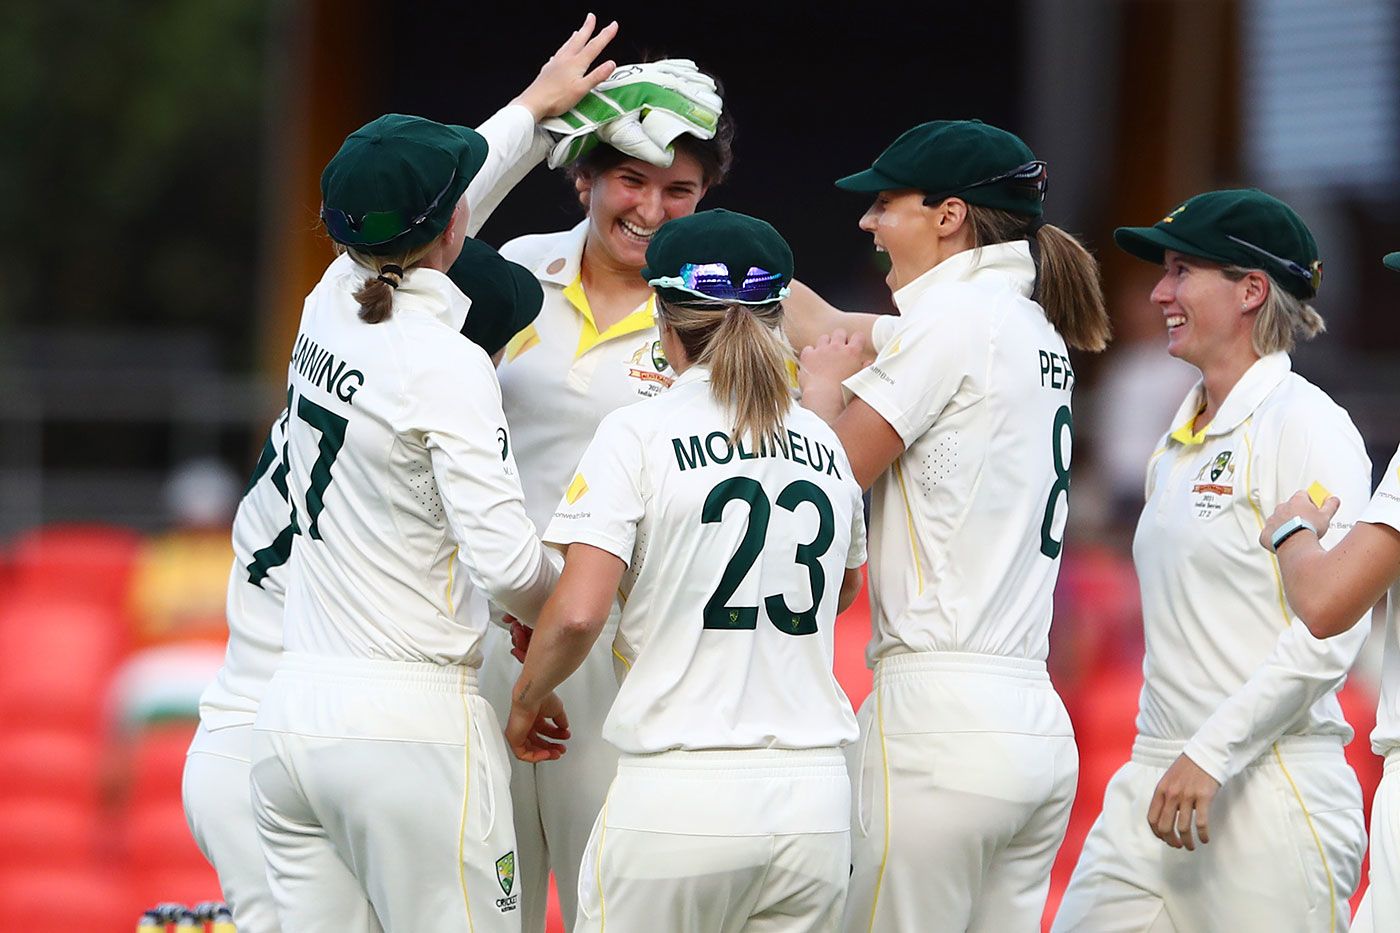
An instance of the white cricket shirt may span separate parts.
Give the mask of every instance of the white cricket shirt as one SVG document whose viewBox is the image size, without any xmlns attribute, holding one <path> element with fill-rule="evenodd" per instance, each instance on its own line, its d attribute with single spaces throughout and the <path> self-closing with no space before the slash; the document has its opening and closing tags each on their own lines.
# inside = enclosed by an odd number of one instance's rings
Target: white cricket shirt
<svg viewBox="0 0 1400 933">
<path fill-rule="evenodd" d="M 846 388 L 869 405 L 899 433 L 907 448 L 872 486 L 870 592 L 873 637 L 866 655 L 870 664 L 894 653 L 939 651 L 966 652 L 1042 661 L 1047 657 L 1053 595 L 1067 515 L 1074 374 L 1063 342 L 1031 295 L 1036 273 L 1027 242 L 1019 241 L 962 252 L 946 260 L 893 294 L 901 316 L 877 320 L 873 339 L 880 351 L 873 364 L 845 381 Z"/>
<path fill-rule="evenodd" d="M 528 512 L 541 532 L 546 527 L 580 457 L 607 412 L 657 394 L 669 386 L 675 375 L 662 353 L 653 298 L 600 334 L 581 282 L 581 261 L 589 222 L 585 219 L 569 231 L 520 237 L 503 245 L 501 255 L 530 269 L 541 282 L 545 297 L 539 317 L 510 342 L 498 368 L 505 413 L 510 423 Z"/>
<path fill-rule="evenodd" d="M 1384 756 L 1400 745 L 1400 582 L 1396 582 L 1388 592 L 1381 686 L 1376 725 L 1371 735 L 1372 749 L 1378 755 Z M 1400 531 L 1400 449 L 1396 451 L 1372 498 L 1357 520 L 1374 524 L 1385 524 Z"/>
<path fill-rule="evenodd" d="M 1146 654 L 1137 730 L 1146 737 L 1186 741 L 1184 753 L 1222 784 L 1263 753 L 1283 734 L 1352 736 L 1335 696 L 1367 635 L 1370 620 L 1326 641 L 1314 638 L 1287 605 L 1275 556 L 1257 543 L 1266 517 L 1295 492 L 1317 481 L 1343 502 L 1324 545 L 1336 544 L 1359 515 L 1369 492 L 1370 465 L 1360 436 L 1347 414 L 1319 389 L 1292 372 L 1288 354 L 1276 353 L 1258 360 L 1235 385 L 1210 424 L 1193 433 L 1192 423 L 1205 398 L 1200 384 L 1187 396 L 1147 470 L 1147 500 L 1134 537 L 1133 555 L 1142 593 Z"/>
<path fill-rule="evenodd" d="M 525 513 L 493 365 L 483 350 L 459 334 L 469 303 L 445 274 L 426 268 L 409 269 L 395 294 L 393 316 L 378 325 L 361 322 L 353 295 L 370 273 L 342 255 L 307 299 L 289 370 L 288 483 L 299 535 L 296 561 L 286 597 L 285 648 L 292 652 L 451 664 L 479 664 L 477 644 L 487 622 L 484 605 L 471 599 L 475 611 L 458 615 L 474 587 L 522 619 L 534 619 L 558 576 Z M 459 554 L 470 580 L 455 573 Z"/>
<path fill-rule="evenodd" d="M 235 563 L 231 573 L 226 613 L 229 635 L 224 665 L 200 701 L 201 720 L 207 729 L 251 724 L 282 650 L 283 612 L 288 562 L 295 537 L 291 529 L 285 464 L 283 453 L 288 412 L 284 411 L 273 426 L 232 524 Z M 529 110 L 517 105 L 507 105 L 476 128 L 488 142 L 488 157 L 462 196 L 468 205 L 467 233 L 474 236 L 509 191 L 542 159 L 550 144 L 549 136 L 538 128 Z"/>
<path fill-rule="evenodd" d="M 625 601 L 613 650 L 628 670 L 603 728 L 603 737 L 626 753 L 643 754 L 673 749 L 833 747 L 851 742 L 858 733 L 852 710 L 833 673 L 835 615 L 844 571 L 865 562 L 861 495 L 835 433 L 817 417 L 793 403 L 781 432 L 758 443 L 730 443 L 731 418 L 711 397 L 708 370 L 696 365 L 679 377 L 667 393 L 605 416 L 547 530 L 546 541 L 563 545 L 581 542 L 606 550 L 629 564 L 620 589 Z"/>
</svg>

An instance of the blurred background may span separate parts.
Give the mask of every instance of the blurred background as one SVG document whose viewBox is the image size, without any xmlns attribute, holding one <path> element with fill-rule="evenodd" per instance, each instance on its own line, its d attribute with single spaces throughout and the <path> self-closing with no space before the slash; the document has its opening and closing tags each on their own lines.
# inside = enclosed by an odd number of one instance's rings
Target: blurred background
<svg viewBox="0 0 1400 933">
<path fill-rule="evenodd" d="M 201 690 L 221 661 L 231 515 L 281 397 L 301 301 L 333 255 L 317 224 L 319 171 L 350 131 L 386 110 L 475 125 L 516 95 L 583 16 L 585 6 L 348 0 L 128 0 L 102 4 L 1 0 L 0 255 L 0 860 L 0 930 L 39 929 L 39 912 L 66 918 L 64 930 L 129 930 L 149 902 L 217 898 L 215 879 L 189 838 L 179 802 L 179 777 Z M 1113 226 L 1152 223 L 1186 196 L 1215 186 L 1258 185 L 1292 203 L 1316 233 L 1327 270 L 1318 303 L 1329 332 L 1295 354 L 1295 367 L 1350 411 L 1381 470 L 1400 439 L 1400 281 L 1378 259 L 1400 245 L 1400 4 L 1386 0 L 985 0 L 979 3 L 849 4 L 821 13 L 808 4 L 614 4 L 594 9 L 623 28 L 608 54 L 619 61 L 688 56 L 721 79 L 738 128 L 734 175 L 705 201 L 770 219 L 793 242 L 799 276 L 843 308 L 889 309 L 882 267 L 856 223 L 867 204 L 830 184 L 868 162 L 904 128 L 927 119 L 976 117 L 1016 130 L 1051 167 L 1047 218 L 1081 235 L 1101 257 L 1117 338 L 1105 355 L 1079 358 L 1072 508 L 1052 641 L 1052 672 L 1074 715 L 1083 760 L 1079 799 L 1052 890 L 1052 911 L 1109 779 L 1131 746 L 1142 653 L 1140 609 L 1128 551 L 1147 458 L 1195 375 L 1165 354 L 1160 311 L 1147 299 L 1156 273 L 1112 248 Z M 480 234 L 488 242 L 571 226 L 581 214 L 565 180 L 540 168 L 520 186 Z M 1342 696 L 1359 737 L 1348 749 L 1368 789 L 1380 778 L 1368 746 L 1378 664 L 1366 660 Z M 841 619 L 841 678 L 857 704 L 870 686 L 861 655 L 869 620 L 860 606 Z"/>
</svg>

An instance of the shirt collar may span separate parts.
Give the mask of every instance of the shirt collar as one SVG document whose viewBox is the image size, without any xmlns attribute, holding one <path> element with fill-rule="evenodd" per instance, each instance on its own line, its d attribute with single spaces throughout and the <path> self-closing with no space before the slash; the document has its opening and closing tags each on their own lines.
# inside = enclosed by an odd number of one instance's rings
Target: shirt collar
<svg viewBox="0 0 1400 933">
<path fill-rule="evenodd" d="M 909 313 L 926 291 L 935 285 L 956 282 L 980 282 L 999 278 L 1024 297 L 1030 297 L 1034 288 L 1036 271 L 1028 240 L 1016 240 L 963 251 L 944 260 L 895 292 L 893 299 L 901 314 Z"/>
<path fill-rule="evenodd" d="M 420 311 L 428 313 L 454 330 L 460 331 L 464 324 L 471 305 L 470 299 L 462 293 L 447 275 L 434 269 L 418 267 L 406 271 L 398 288 L 394 290 L 394 312 L 407 311 Z M 358 283 L 375 277 L 375 273 L 344 255 L 335 261 L 328 272 L 336 270 L 336 264 L 345 261 L 342 271 L 356 279 L 351 291 L 358 289 Z"/>
<path fill-rule="evenodd" d="M 699 382 L 710 382 L 711 374 L 709 368 L 698 364 L 693 364 L 683 372 L 672 383 L 670 389 L 672 391 L 684 385 Z"/>
<path fill-rule="evenodd" d="M 1185 398 L 1172 422 L 1173 427 L 1168 436 L 1169 441 L 1188 446 L 1204 444 L 1208 437 L 1229 434 L 1247 419 L 1291 371 L 1291 359 L 1287 353 L 1277 352 L 1263 357 L 1253 363 L 1231 390 L 1210 423 L 1199 430 L 1192 431 L 1193 421 L 1204 405 L 1204 384 L 1200 381 Z"/>
<path fill-rule="evenodd" d="M 542 281 L 562 287 L 567 287 L 581 275 L 581 259 L 586 241 L 589 220 L 586 216 L 577 225 L 558 237 L 556 248 L 548 251 L 535 264 L 531 271 Z"/>
</svg>

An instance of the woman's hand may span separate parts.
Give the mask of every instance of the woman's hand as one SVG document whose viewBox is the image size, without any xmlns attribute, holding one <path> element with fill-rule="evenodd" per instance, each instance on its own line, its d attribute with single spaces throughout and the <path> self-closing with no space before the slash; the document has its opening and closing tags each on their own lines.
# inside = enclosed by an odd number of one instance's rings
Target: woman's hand
<svg viewBox="0 0 1400 933">
<path fill-rule="evenodd" d="M 865 338 L 859 334 L 848 335 L 843 329 L 837 329 L 831 333 L 819 336 L 814 344 L 801 351 L 798 378 L 802 394 L 802 404 L 829 423 L 839 416 L 845 405 L 842 383 L 869 363 L 869 355 Z"/>
<path fill-rule="evenodd" d="M 1320 507 L 1314 504 L 1308 491 L 1299 491 L 1278 507 L 1265 523 L 1259 537 L 1259 542 L 1264 549 L 1272 550 L 1272 539 L 1275 532 L 1286 522 L 1295 517 L 1301 517 L 1317 529 L 1319 539 L 1326 534 L 1332 520 L 1341 504 L 1337 497 L 1328 497 Z"/>
<path fill-rule="evenodd" d="M 570 738 L 568 719 L 562 703 L 557 694 L 550 692 L 536 702 L 521 699 L 522 694 L 528 693 L 517 688 L 517 696 L 512 706 L 505 732 L 506 741 L 517 758 L 530 763 L 559 759 L 567 750 L 561 742 Z"/>
<path fill-rule="evenodd" d="M 1196 837 L 1203 845 L 1209 842 L 1208 816 L 1210 804 L 1221 785 L 1183 753 L 1166 771 L 1156 787 L 1146 818 L 1154 834 L 1169 846 L 1194 851 Z M 1194 822 L 1195 839 L 1192 832 Z"/>
<path fill-rule="evenodd" d="M 595 15 L 589 12 L 580 28 L 573 33 L 542 67 L 534 81 L 512 102 L 530 109 L 536 121 L 565 112 L 591 90 L 611 75 L 616 66 L 614 60 L 607 60 L 589 70 L 593 61 L 616 35 L 618 27 L 616 20 L 595 33 L 596 21 Z"/>
</svg>

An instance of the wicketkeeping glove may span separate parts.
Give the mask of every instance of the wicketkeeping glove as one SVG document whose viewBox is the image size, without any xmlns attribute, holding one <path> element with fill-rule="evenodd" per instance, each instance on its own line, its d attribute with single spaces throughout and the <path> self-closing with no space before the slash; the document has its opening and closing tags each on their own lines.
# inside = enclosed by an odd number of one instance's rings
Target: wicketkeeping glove
<svg viewBox="0 0 1400 933">
<path fill-rule="evenodd" d="M 547 160 L 551 169 L 575 160 L 602 141 L 627 154 L 661 166 L 669 166 L 675 156 L 669 145 L 683 132 L 701 139 L 714 138 L 723 106 L 714 81 L 687 59 L 670 59 L 621 67 L 565 114 L 545 119 L 540 125 L 558 139 Z"/>
</svg>

